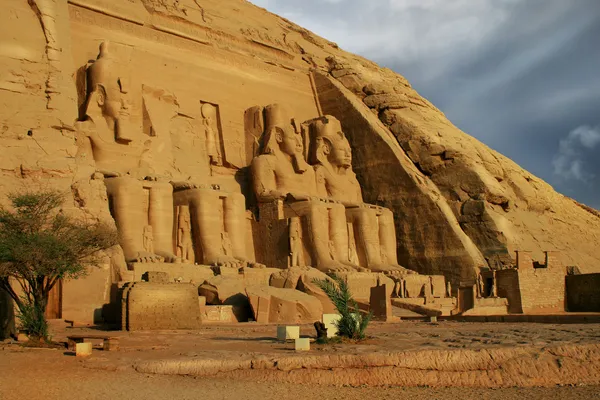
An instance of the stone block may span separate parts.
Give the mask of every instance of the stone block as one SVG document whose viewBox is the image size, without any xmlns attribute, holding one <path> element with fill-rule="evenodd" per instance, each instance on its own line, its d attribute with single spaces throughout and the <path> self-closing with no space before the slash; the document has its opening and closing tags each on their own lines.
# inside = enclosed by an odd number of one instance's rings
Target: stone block
<svg viewBox="0 0 600 400">
<path fill-rule="evenodd" d="M 298 351 L 309 351 L 310 349 L 310 339 L 308 338 L 296 338 L 295 341 L 295 350 Z"/>
<path fill-rule="evenodd" d="M 338 330 L 337 326 L 337 322 L 341 319 L 341 315 L 337 314 L 323 314 L 322 319 L 323 324 L 324 324 L 327 329 L 327 337 L 330 338 L 337 336 Z"/>
<path fill-rule="evenodd" d="M 175 282 L 177 279 L 184 283 L 194 282 L 199 284 L 215 276 L 214 273 L 210 267 L 208 266 L 185 263 L 176 264 L 172 263 L 132 263 L 133 281 L 143 281 L 143 275 L 150 271 L 155 272 L 163 272 L 168 274 L 169 278 L 168 282 Z"/>
<path fill-rule="evenodd" d="M 404 288 L 405 292 L 403 297 L 408 298 L 413 298 L 422 297 L 424 294 L 424 289 L 425 285 L 429 285 L 430 281 L 429 276 L 423 275 L 418 275 L 408 275 L 403 277 L 404 283 Z"/>
<path fill-rule="evenodd" d="M 391 298 L 390 293 L 388 289 L 389 286 L 384 284 L 385 285 L 376 286 L 371 288 L 370 301 L 370 310 L 375 318 L 386 321 L 392 317 L 392 309 Z"/>
<path fill-rule="evenodd" d="M 531 251 L 515 251 L 516 255 L 516 268 L 519 269 L 532 268 L 533 266 L 533 262 L 532 255 Z"/>
<path fill-rule="evenodd" d="M 312 323 L 320 319 L 323 312 L 323 307 L 317 298 L 293 289 L 283 289 L 271 287 L 259 286 L 254 286 L 246 288 L 246 294 L 250 301 L 250 305 L 256 318 L 262 314 L 261 321 L 267 320 L 265 314 L 268 307 L 268 323 Z M 265 300 L 258 300 L 262 298 Z"/>
<path fill-rule="evenodd" d="M 432 275 L 434 276 L 430 276 L 431 280 L 432 288 L 432 293 L 434 298 L 445 298 L 446 296 L 447 289 L 445 277 L 442 275 Z"/>
<path fill-rule="evenodd" d="M 29 341 L 29 337 L 24 333 L 18 333 L 17 336 L 17 341 L 22 343 L 27 342 Z"/>
<path fill-rule="evenodd" d="M 249 302 L 249 298 L 246 296 L 245 283 L 243 279 L 232 276 L 215 276 L 198 287 L 198 295 L 206 297 L 207 305 L 228 305 L 233 306 L 233 311 L 236 317 L 237 321 L 241 322 L 246 321 L 252 316 L 251 306 Z"/>
<path fill-rule="evenodd" d="M 172 282 L 170 278 L 168 273 L 159 271 L 146 271 L 142 276 L 142 280 L 147 282 L 152 283 L 164 284 Z"/>
<path fill-rule="evenodd" d="M 82 343 L 76 343 L 75 348 L 77 357 L 87 357 L 92 355 L 92 343 L 90 342 L 86 342 Z"/>
<path fill-rule="evenodd" d="M 161 284 L 142 282 L 128 283 L 123 289 L 122 300 L 122 329 L 131 331 L 140 330 L 193 329 L 197 329 L 200 324 L 200 310 L 197 289 L 195 285 L 174 283 L 166 284 Z"/>
<path fill-rule="evenodd" d="M 364 300 L 368 301 L 370 297 L 370 288 L 378 285 L 379 281 L 379 274 L 367 272 L 352 272 L 348 273 L 341 273 L 339 274 L 346 282 L 355 300 L 359 301 Z"/>
<path fill-rule="evenodd" d="M 300 337 L 300 327 L 298 326 L 289 326 L 281 325 L 277 327 L 277 339 L 280 341 L 292 340 L 299 339 Z"/>
<path fill-rule="evenodd" d="M 254 320 L 259 323 L 269 323 L 270 301 L 270 297 L 258 295 L 249 295 L 249 299 L 250 303 L 254 316 Z"/>
<path fill-rule="evenodd" d="M 204 307 L 201 317 L 202 323 L 234 323 L 238 321 L 234 313 L 234 307 L 226 305 L 210 305 Z"/>
</svg>

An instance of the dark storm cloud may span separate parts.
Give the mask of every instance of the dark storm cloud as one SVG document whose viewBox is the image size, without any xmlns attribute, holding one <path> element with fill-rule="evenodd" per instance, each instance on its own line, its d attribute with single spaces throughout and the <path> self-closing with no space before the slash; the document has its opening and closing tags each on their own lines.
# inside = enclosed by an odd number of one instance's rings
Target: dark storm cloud
<svg viewBox="0 0 600 400">
<path fill-rule="evenodd" d="M 253 2 L 286 17 L 340 45 L 344 49 L 367 57 L 404 75 L 420 93 L 439 107 L 458 127 L 509 157 L 522 166 L 550 183 L 559 191 L 600 209 L 600 0 L 370 0 L 257 0 Z"/>
</svg>

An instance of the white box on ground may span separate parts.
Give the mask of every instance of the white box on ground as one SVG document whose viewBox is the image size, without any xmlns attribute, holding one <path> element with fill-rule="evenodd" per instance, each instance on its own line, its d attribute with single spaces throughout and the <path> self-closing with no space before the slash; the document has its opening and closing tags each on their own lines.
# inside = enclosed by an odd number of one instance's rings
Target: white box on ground
<svg viewBox="0 0 600 400">
<path fill-rule="evenodd" d="M 308 338 L 299 338 L 295 339 L 295 350 L 298 351 L 309 351 L 310 349 L 310 339 Z"/>
<path fill-rule="evenodd" d="M 277 327 L 277 339 L 281 341 L 292 340 L 294 340 L 300 338 L 300 327 L 298 326 L 281 326 L 281 325 Z"/>
<path fill-rule="evenodd" d="M 79 357 L 84 357 L 91 356 L 92 354 L 92 343 L 90 342 L 85 342 L 83 343 L 76 343 L 76 356 Z"/>
<path fill-rule="evenodd" d="M 338 330 L 337 326 L 337 322 L 341 319 L 341 315 L 337 314 L 323 314 L 322 317 L 322 321 L 325 326 L 327 330 L 327 337 L 330 338 L 337 336 Z"/>
</svg>

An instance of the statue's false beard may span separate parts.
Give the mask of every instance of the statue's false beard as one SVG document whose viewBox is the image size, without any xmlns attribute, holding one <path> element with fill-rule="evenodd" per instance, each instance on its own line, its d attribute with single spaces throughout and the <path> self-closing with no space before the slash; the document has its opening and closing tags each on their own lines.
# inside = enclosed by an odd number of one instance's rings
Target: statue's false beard
<svg viewBox="0 0 600 400">
<path fill-rule="evenodd" d="M 292 156 L 292 161 L 293 167 L 296 173 L 303 173 L 307 171 L 310 167 L 310 166 L 306 161 L 302 154 L 296 153 Z"/>
</svg>

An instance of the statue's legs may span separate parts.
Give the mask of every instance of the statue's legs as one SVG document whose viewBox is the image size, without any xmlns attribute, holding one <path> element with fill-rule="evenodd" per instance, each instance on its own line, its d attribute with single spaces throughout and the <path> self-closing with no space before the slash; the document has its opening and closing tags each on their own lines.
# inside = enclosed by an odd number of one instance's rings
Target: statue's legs
<svg viewBox="0 0 600 400">
<path fill-rule="evenodd" d="M 115 178 L 106 178 L 105 183 L 111 209 L 111 213 L 116 222 L 117 228 L 119 233 L 120 243 L 127 261 L 132 261 L 151 262 L 160 261 L 160 257 L 145 251 L 143 245 L 143 231 L 145 226 L 148 225 L 148 217 L 143 207 L 145 193 L 141 182 L 135 179 L 127 177 L 117 177 Z"/>
<path fill-rule="evenodd" d="M 163 257 L 169 262 L 175 261 L 176 257 L 174 253 L 173 226 L 174 221 L 173 194 L 173 189 L 170 183 L 150 182 L 142 182 L 148 185 L 149 193 L 149 201 L 148 220 L 153 229 L 153 236 L 155 253 Z"/>
<path fill-rule="evenodd" d="M 384 255 L 386 264 L 394 265 L 398 265 L 397 257 L 396 242 L 396 233 L 393 214 L 389 209 L 383 207 L 381 215 L 379 215 L 379 240 L 381 247 L 381 251 Z"/>
<path fill-rule="evenodd" d="M 343 240 L 335 236 L 340 234 L 341 220 L 339 212 L 337 210 L 330 214 L 331 204 L 327 204 L 311 201 L 309 203 L 308 212 L 306 216 L 309 228 L 310 244 L 313 251 L 313 261 L 319 270 L 326 272 L 334 271 L 351 271 L 355 269 L 350 266 L 343 264 L 335 259 L 339 254 L 339 247 Z M 330 246 L 330 239 L 334 247 L 333 255 Z M 330 228 L 335 230 L 333 234 L 330 232 Z M 336 219 L 330 224 L 332 218 Z M 344 231 L 348 228 L 344 225 Z"/>
<path fill-rule="evenodd" d="M 359 258 L 360 261 L 365 263 L 367 268 L 372 269 L 382 264 L 380 244 L 379 241 L 379 229 L 376 210 L 369 208 L 358 207 L 345 209 L 348 221 L 352 222 L 355 228 Z"/>
<path fill-rule="evenodd" d="M 247 261 L 246 244 L 246 237 L 247 231 L 245 213 L 245 197 L 240 193 L 228 193 L 224 200 L 223 205 L 224 227 L 230 238 L 232 246 L 233 256 L 237 259 Z"/>
<path fill-rule="evenodd" d="M 206 189 L 189 189 L 175 193 L 175 205 L 189 205 L 190 209 L 190 218 L 194 243 L 200 246 L 201 256 L 195 258 L 204 264 L 212 264 L 217 263 L 222 252 L 222 242 L 221 235 L 223 228 L 223 222 L 220 211 L 221 206 L 219 196 L 214 190 Z"/>
<path fill-rule="evenodd" d="M 341 204 L 333 204 L 329 211 L 329 218 L 330 240 L 333 242 L 336 254 L 335 255 L 335 259 L 344 264 L 353 265 L 350 261 L 350 254 L 348 230 L 345 207 Z"/>
</svg>

